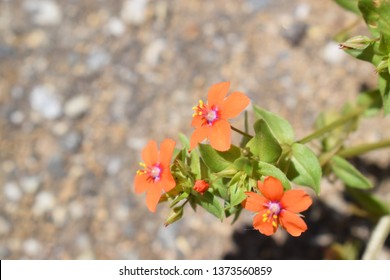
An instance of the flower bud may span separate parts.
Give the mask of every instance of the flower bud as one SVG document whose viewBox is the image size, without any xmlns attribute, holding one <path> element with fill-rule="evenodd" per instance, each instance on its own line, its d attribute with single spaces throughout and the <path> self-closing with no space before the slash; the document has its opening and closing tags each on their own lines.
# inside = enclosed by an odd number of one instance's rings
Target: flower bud
<svg viewBox="0 0 390 280">
<path fill-rule="evenodd" d="M 339 45 L 341 49 L 351 49 L 362 50 L 368 47 L 373 41 L 373 40 L 366 36 L 362 36 L 360 35 L 351 38 L 344 42 Z"/>
<path fill-rule="evenodd" d="M 193 189 L 202 195 L 208 190 L 209 186 L 209 185 L 206 181 L 202 180 L 197 180 L 194 185 Z"/>
<path fill-rule="evenodd" d="M 179 207 L 174 207 L 171 211 L 164 225 L 167 226 L 177 221 L 182 218 L 183 214 L 183 206 L 177 206 Z"/>
</svg>

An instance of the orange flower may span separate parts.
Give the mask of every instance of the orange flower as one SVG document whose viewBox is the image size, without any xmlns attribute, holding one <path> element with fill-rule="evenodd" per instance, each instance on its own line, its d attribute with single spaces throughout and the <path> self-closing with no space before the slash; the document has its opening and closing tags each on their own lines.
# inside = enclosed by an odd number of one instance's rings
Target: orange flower
<svg viewBox="0 0 390 280">
<path fill-rule="evenodd" d="M 231 127 L 227 119 L 234 118 L 246 108 L 250 101 L 250 99 L 242 93 L 238 92 L 234 92 L 227 97 L 226 98 L 230 84 L 229 82 L 221 82 L 210 87 L 208 94 L 208 100 L 207 105 L 200 100 L 198 105 L 192 109 L 196 112 L 193 114 L 192 125 L 195 129 L 190 140 L 190 150 L 205 139 L 209 139 L 211 146 L 215 149 L 221 151 L 225 151 L 229 149 L 231 145 Z"/>
<path fill-rule="evenodd" d="M 193 189 L 202 195 L 208 190 L 209 186 L 209 185 L 206 181 L 202 180 L 197 180 L 194 185 Z"/>
<path fill-rule="evenodd" d="M 300 236 L 302 232 L 307 231 L 307 225 L 298 213 L 306 210 L 312 203 L 312 198 L 302 190 L 289 190 L 284 192 L 282 184 L 278 179 L 271 177 L 267 177 L 262 184 L 259 180 L 258 187 L 262 195 L 252 192 L 246 192 L 247 198 L 244 202 L 243 207 L 251 211 L 257 212 L 257 214 L 254 218 L 253 223 L 254 228 L 258 230 L 265 235 L 269 236 L 275 233 L 279 224 L 293 236 Z"/>
<path fill-rule="evenodd" d="M 147 192 L 146 199 L 146 203 L 148 208 L 151 212 L 155 212 L 158 203 L 163 189 L 166 193 L 175 187 L 176 183 L 170 171 L 170 162 L 174 149 L 175 143 L 172 139 L 167 139 L 162 142 L 160 153 L 155 141 L 149 141 L 147 145 L 142 152 L 142 158 L 144 162 L 139 164 L 144 168 L 142 170 L 138 170 L 135 179 L 134 178 L 135 192 L 138 193 Z"/>
</svg>

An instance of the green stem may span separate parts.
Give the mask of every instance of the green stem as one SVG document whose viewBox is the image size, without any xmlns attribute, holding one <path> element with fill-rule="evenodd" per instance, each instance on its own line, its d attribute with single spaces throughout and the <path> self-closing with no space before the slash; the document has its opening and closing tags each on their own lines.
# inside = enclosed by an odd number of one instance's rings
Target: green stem
<svg viewBox="0 0 390 280">
<path fill-rule="evenodd" d="M 371 236 L 369 240 L 365 251 L 362 257 L 363 260 L 373 260 L 378 258 L 378 255 L 380 251 L 383 247 L 386 239 L 388 236 L 390 232 L 390 215 L 385 216 L 381 217 L 378 223 L 373 231 Z"/>
<path fill-rule="evenodd" d="M 317 130 L 305 137 L 298 141 L 296 142 L 303 144 L 307 143 L 317 138 L 318 138 L 331 131 L 338 127 L 343 125 L 352 119 L 356 118 L 357 116 L 361 114 L 362 110 L 358 109 L 345 116 L 344 116 L 328 125 Z"/>
<path fill-rule="evenodd" d="M 238 133 L 244 136 L 249 138 L 253 138 L 253 136 L 243 131 L 232 126 L 231 125 L 232 130 L 233 130 Z"/>
<path fill-rule="evenodd" d="M 338 155 L 345 158 L 356 156 L 375 150 L 383 148 L 387 148 L 390 147 L 390 138 L 386 140 L 380 141 L 375 143 L 358 145 L 358 146 L 348 148 L 344 149 L 337 153 L 337 155 Z"/>
</svg>

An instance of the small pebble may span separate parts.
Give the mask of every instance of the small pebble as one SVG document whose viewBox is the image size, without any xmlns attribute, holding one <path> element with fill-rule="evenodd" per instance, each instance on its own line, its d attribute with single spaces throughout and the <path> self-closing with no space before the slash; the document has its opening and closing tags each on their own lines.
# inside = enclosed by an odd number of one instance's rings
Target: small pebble
<svg viewBox="0 0 390 280">
<path fill-rule="evenodd" d="M 121 11 L 121 17 L 124 22 L 135 25 L 139 25 L 143 23 L 146 17 L 146 9 L 148 1 L 149 0 L 128 0 L 123 3 L 123 5 Z"/>
<path fill-rule="evenodd" d="M 54 207 L 56 202 L 55 198 L 52 193 L 45 191 L 41 191 L 43 192 L 38 193 L 36 197 L 34 207 L 33 205 L 33 210 L 34 214 L 39 215 L 41 215 L 47 212 L 52 211 Z"/>
<path fill-rule="evenodd" d="M 21 199 L 23 194 L 19 187 L 16 183 L 12 182 L 7 182 L 4 187 L 4 191 L 5 197 L 9 200 L 13 202 L 17 202 Z"/>
<path fill-rule="evenodd" d="M 23 242 L 23 249 L 24 253 L 31 257 L 36 257 L 41 253 L 42 249 L 42 244 L 37 240 L 33 238 L 29 238 Z"/>
<path fill-rule="evenodd" d="M 50 85 L 39 85 L 34 87 L 30 95 L 30 102 L 32 109 L 36 111 L 45 118 L 50 120 L 58 118 L 62 113 L 62 105 L 60 100 L 55 91 L 54 87 Z"/>
<path fill-rule="evenodd" d="M 69 100 L 65 103 L 64 109 L 65 115 L 71 118 L 75 118 L 79 117 L 85 113 L 89 110 L 91 104 L 90 99 L 88 96 L 84 95 L 80 95 L 75 97 L 74 97 Z"/>
<path fill-rule="evenodd" d="M 24 0 L 24 8 L 31 14 L 32 20 L 35 24 L 46 26 L 57 25 L 62 22 L 62 11 L 60 7 L 56 1 L 46 0 Z"/>
<path fill-rule="evenodd" d="M 39 188 L 41 181 L 41 179 L 37 176 L 28 176 L 30 177 L 26 177 L 22 178 L 20 182 L 22 190 L 26 193 L 29 194 L 35 194 Z"/>
</svg>

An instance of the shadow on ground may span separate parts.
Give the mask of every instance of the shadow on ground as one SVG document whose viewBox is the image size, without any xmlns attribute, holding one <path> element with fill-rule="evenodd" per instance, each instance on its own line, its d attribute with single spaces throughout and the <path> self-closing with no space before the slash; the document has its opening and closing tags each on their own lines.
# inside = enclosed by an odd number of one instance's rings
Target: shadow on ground
<svg viewBox="0 0 390 280">
<path fill-rule="evenodd" d="M 236 249 L 226 254 L 222 259 L 240 259 L 289 260 L 293 259 L 306 260 L 338 259 L 343 258 L 360 259 L 364 251 L 368 239 L 375 224 L 375 220 L 370 220 L 365 217 L 360 217 L 353 214 L 342 214 L 329 207 L 321 201 L 317 200 L 314 207 L 303 213 L 309 229 L 300 237 L 296 238 L 286 234 L 286 238 L 273 238 L 262 235 L 249 224 L 235 231 L 232 237 Z M 363 161 L 359 159 L 354 159 L 354 164 L 364 173 L 374 175 L 378 181 L 382 181 L 390 176 L 390 165 L 384 169 L 372 164 L 367 164 Z M 390 248 L 390 237 L 388 237 L 385 244 L 386 248 Z M 351 197 L 345 196 L 345 201 L 351 201 Z"/>
</svg>

